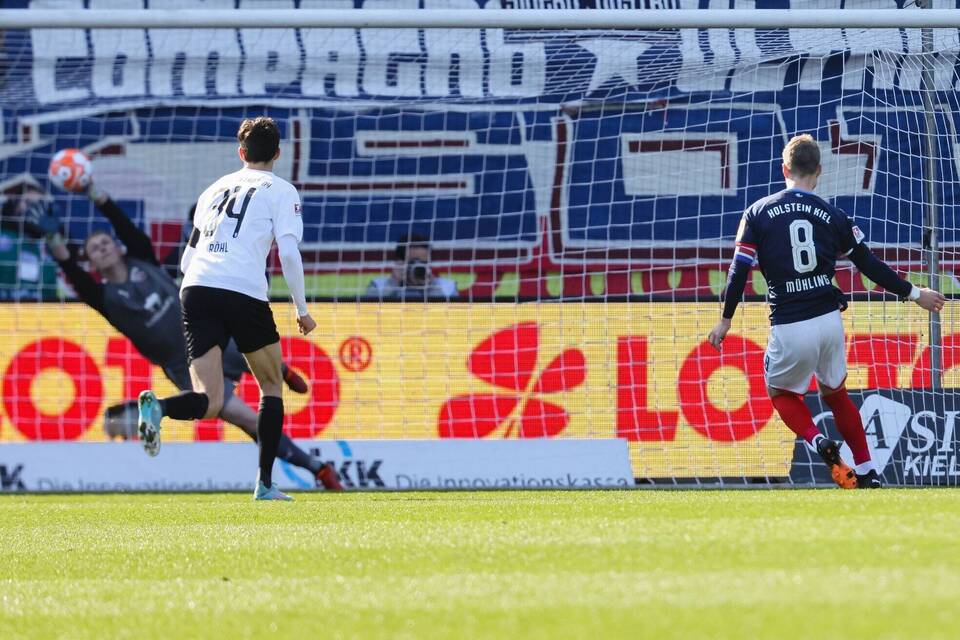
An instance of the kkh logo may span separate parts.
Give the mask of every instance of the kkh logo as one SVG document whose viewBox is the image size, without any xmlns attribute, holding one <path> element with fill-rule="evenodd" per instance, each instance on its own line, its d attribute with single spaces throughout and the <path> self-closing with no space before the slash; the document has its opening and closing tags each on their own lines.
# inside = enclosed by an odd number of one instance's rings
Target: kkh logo
<svg viewBox="0 0 960 640">
<path fill-rule="evenodd" d="M 494 333 L 474 348 L 467 361 L 467 368 L 474 376 L 503 391 L 499 393 L 475 393 L 460 395 L 450 399 L 440 409 L 438 419 L 439 436 L 445 438 L 474 438 L 496 436 L 504 438 L 531 438 L 556 436 L 567 427 L 570 418 L 566 409 L 537 396 L 572 390 L 585 382 L 586 366 L 583 352 L 577 349 L 565 349 L 541 370 L 537 371 L 540 352 L 540 332 L 538 323 L 526 321 Z"/>
<path fill-rule="evenodd" d="M 0 464 L 0 490 L 7 491 L 22 491 L 27 489 L 21 478 L 24 466 L 22 463 L 15 466 L 11 466 Z"/>
<path fill-rule="evenodd" d="M 345 441 L 338 441 L 344 459 L 339 461 L 331 459 L 325 461 L 326 463 L 333 464 L 340 480 L 345 488 L 365 488 L 369 487 L 378 488 L 385 487 L 385 483 L 379 474 L 383 459 L 366 460 L 353 458 L 351 449 Z M 310 448 L 311 456 L 323 460 L 320 447 Z"/>
<path fill-rule="evenodd" d="M 354 457 L 352 449 L 346 441 L 336 441 L 340 451 L 339 459 L 323 455 L 320 447 L 309 447 L 309 455 L 323 463 L 332 465 L 339 479 L 345 488 L 382 488 L 387 486 L 380 474 L 384 459 L 362 459 Z M 299 489 L 312 489 L 322 486 L 320 480 L 302 469 L 294 467 L 291 463 L 278 459 L 279 470 L 293 486 Z"/>
</svg>

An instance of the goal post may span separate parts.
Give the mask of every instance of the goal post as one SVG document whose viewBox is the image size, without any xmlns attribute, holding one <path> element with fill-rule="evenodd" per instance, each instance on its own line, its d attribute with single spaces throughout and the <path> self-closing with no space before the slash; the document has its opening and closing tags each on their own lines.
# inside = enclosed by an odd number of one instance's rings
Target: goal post
<svg viewBox="0 0 960 640">
<path fill-rule="evenodd" d="M 181 0 L 139 2 L 38 0 L 21 9 L 2 9 L 0 191 L 8 204 L 33 191 L 52 202 L 82 263 L 84 238 L 111 226 L 86 197 L 56 190 L 45 173 L 51 157 L 62 148 L 79 148 L 92 158 L 95 182 L 146 232 L 174 278 L 189 206 L 214 179 L 236 168 L 236 129 L 245 117 L 267 114 L 279 123 L 282 139 L 276 171 L 302 193 L 308 293 L 319 329 L 307 339 L 298 336 L 276 260 L 269 276 L 286 359 L 310 383 L 307 395 L 285 394 L 288 434 L 320 450 L 354 439 L 449 439 L 622 438 L 628 442 L 634 475 L 651 483 L 780 481 L 829 482 L 816 459 L 780 422 L 765 395 L 763 368 L 768 322 L 763 278 L 755 271 L 722 354 L 708 346 L 741 213 L 751 202 L 783 188 L 779 156 L 789 137 L 810 132 L 820 146 L 824 171 L 817 192 L 853 217 L 878 255 L 916 283 L 936 286 L 952 297 L 960 291 L 957 225 L 960 177 L 960 11 L 941 1 L 926 9 L 819 9 L 819 1 L 793 0 L 790 9 L 690 9 L 678 0 L 615 3 L 640 9 L 545 10 L 542 2 L 456 2 L 461 8 L 395 0 L 288 2 L 222 0 L 201 11 Z M 9 204 L 0 245 L 0 371 L 3 389 L 0 443 L 40 440 L 100 441 L 129 434 L 122 418 L 106 420 L 103 412 L 150 384 L 170 393 L 174 386 L 113 327 L 81 303 L 41 242 L 23 230 Z M 854 299 L 845 317 L 851 395 L 862 411 L 874 457 L 891 484 L 956 484 L 960 475 L 955 364 L 960 363 L 960 330 L 953 304 L 932 317 L 876 288 L 847 262 L 840 262 L 835 284 Z M 170 424 L 166 441 L 249 440 L 241 431 L 220 421 Z M 819 427 L 837 435 L 826 407 L 811 392 L 807 399 Z M 427 272 L 432 283 L 404 295 L 399 283 Z M 257 385 L 246 376 L 235 392 L 254 405 Z"/>
<path fill-rule="evenodd" d="M 468 28 L 495 29 L 605 29 L 609 30 L 739 28 L 770 29 L 882 28 L 891 29 L 916 28 L 957 28 L 959 20 L 954 9 L 879 11 L 875 9 L 688 9 L 666 10 L 595 9 L 583 10 L 521 9 L 504 11 L 477 9 L 417 9 L 415 14 L 408 9 L 288 9 L 269 8 L 233 11 L 190 9 L 164 10 L 113 9 L 109 10 L 81 9 L 0 10 L 0 23 L 7 28 L 167 28 L 184 29 L 207 28 L 324 28 L 445 29 Z"/>
</svg>

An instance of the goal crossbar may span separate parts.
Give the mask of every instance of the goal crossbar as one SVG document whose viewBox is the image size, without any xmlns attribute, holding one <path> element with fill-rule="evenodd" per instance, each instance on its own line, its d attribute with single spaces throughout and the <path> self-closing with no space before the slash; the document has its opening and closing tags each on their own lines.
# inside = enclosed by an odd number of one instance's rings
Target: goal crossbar
<svg viewBox="0 0 960 640">
<path fill-rule="evenodd" d="M 210 10 L 39 10 L 0 10 L 0 29 L 50 28 L 167 28 L 178 29 L 201 28 L 493 28 L 516 29 L 604 29 L 610 30 L 703 28 L 810 29 L 837 28 L 960 28 L 960 10 L 656 10 L 478 10 L 313 10 L 297 9 L 265 10 L 259 9 L 227 11 Z"/>
</svg>

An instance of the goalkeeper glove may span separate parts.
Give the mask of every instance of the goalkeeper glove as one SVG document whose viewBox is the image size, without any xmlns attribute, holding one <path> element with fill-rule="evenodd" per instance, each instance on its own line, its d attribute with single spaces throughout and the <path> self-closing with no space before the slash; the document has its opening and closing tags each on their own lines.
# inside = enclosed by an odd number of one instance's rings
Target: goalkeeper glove
<svg viewBox="0 0 960 640">
<path fill-rule="evenodd" d="M 29 204 L 23 215 L 23 228 L 25 233 L 36 238 L 50 237 L 60 232 L 61 230 L 60 218 L 53 204 L 37 200 Z"/>
</svg>

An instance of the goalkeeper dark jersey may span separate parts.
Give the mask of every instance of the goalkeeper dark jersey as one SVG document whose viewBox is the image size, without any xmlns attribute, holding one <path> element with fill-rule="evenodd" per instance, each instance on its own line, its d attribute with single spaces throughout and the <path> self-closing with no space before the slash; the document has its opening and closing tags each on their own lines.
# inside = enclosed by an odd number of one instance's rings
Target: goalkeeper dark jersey
<svg viewBox="0 0 960 640">
<path fill-rule="evenodd" d="M 771 324 L 786 324 L 813 318 L 836 310 L 843 305 L 844 296 L 832 283 L 838 258 L 849 255 L 865 237 L 844 213 L 812 193 L 796 189 L 786 189 L 754 203 L 744 213 L 737 236 L 735 260 L 749 265 L 758 263 L 768 286 Z"/>
<path fill-rule="evenodd" d="M 183 334 L 178 286 L 157 261 L 150 238 L 134 224 L 113 201 L 108 199 L 99 209 L 113 225 L 118 238 L 127 248 L 125 259 L 128 269 L 128 280 L 123 283 L 97 282 L 71 258 L 59 263 L 80 299 L 103 315 L 105 319 L 132 342 L 139 352 L 150 361 L 165 368 L 180 365 L 187 361 L 185 340 Z"/>
</svg>

